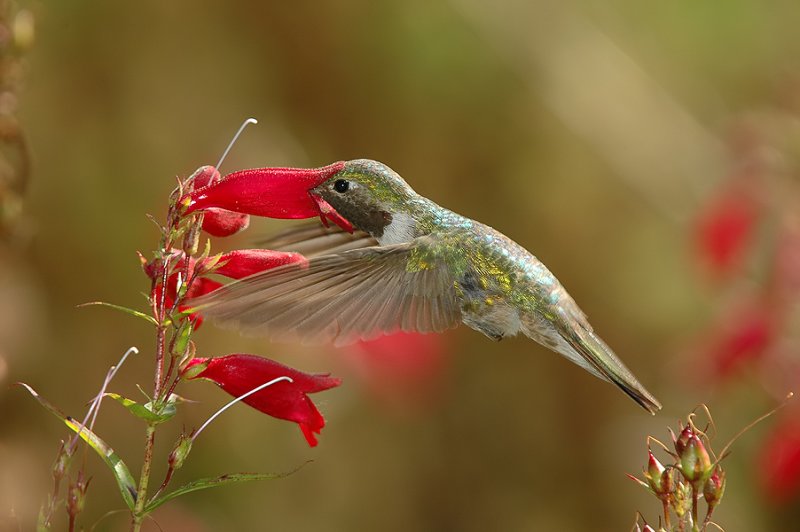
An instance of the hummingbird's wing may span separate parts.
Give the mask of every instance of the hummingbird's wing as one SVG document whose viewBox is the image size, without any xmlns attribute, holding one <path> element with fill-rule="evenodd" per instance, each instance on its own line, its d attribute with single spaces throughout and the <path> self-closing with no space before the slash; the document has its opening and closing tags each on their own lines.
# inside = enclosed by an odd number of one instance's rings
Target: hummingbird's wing
<svg viewBox="0 0 800 532">
<path fill-rule="evenodd" d="M 194 308 L 216 322 L 281 341 L 300 341 L 304 343 L 333 343 L 340 345 L 397 331 L 440 332 L 458 324 L 462 318 L 451 272 L 437 251 L 439 243 L 429 235 L 406 243 L 380 247 L 370 247 L 313 257 L 307 263 L 287 265 L 260 273 L 230 284 L 192 302 Z"/>
<path fill-rule="evenodd" d="M 351 234 L 337 226 L 331 227 L 325 227 L 315 221 L 311 224 L 303 224 L 291 227 L 259 243 L 264 247 L 279 251 L 290 251 L 300 253 L 309 258 L 315 256 L 372 246 L 376 246 L 378 242 L 366 232 L 356 230 Z"/>
</svg>

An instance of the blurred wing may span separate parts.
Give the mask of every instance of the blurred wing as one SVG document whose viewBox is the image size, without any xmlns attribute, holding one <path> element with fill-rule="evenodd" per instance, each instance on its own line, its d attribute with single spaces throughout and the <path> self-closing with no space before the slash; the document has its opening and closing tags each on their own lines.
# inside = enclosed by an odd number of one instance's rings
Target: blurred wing
<svg viewBox="0 0 800 532">
<path fill-rule="evenodd" d="M 230 284 L 194 301 L 193 306 L 205 316 L 219 323 L 263 335 L 279 341 L 300 341 L 304 343 L 333 343 L 341 345 L 401 330 L 426 333 L 443 331 L 458 324 L 461 319 L 460 306 L 454 288 L 454 279 L 438 251 L 438 244 L 430 237 L 422 237 L 408 243 L 382 247 L 370 247 L 315 257 L 303 264 L 292 264 L 264 272 Z"/>
<path fill-rule="evenodd" d="M 353 234 L 344 231 L 337 226 L 331 227 L 325 227 L 317 222 L 311 224 L 305 224 L 292 227 L 275 235 L 260 243 L 265 248 L 280 251 L 291 251 L 310 257 L 334 253 L 378 245 L 377 241 L 365 232 L 356 230 Z"/>
</svg>

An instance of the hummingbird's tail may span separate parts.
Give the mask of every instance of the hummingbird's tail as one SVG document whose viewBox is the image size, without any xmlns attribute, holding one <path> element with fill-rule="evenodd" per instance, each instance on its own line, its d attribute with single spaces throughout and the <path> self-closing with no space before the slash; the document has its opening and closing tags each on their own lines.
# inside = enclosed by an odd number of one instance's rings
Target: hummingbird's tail
<svg viewBox="0 0 800 532">
<path fill-rule="evenodd" d="M 662 408 L 660 402 L 649 392 L 645 388 L 605 342 L 594 333 L 582 313 L 575 315 L 570 315 L 561 308 L 560 318 L 552 322 L 561 341 L 545 343 L 588 371 L 598 377 L 614 384 L 641 406 L 653 415 Z M 535 339 L 541 338 L 541 329 L 538 334 L 527 334 Z"/>
</svg>

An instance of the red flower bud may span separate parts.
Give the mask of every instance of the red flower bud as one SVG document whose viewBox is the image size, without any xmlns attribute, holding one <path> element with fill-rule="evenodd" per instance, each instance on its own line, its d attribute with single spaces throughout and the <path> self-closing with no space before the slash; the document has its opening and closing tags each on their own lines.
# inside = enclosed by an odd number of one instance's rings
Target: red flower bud
<svg viewBox="0 0 800 532">
<path fill-rule="evenodd" d="M 213 381 L 230 394 L 236 397 L 240 396 L 271 380 L 284 376 L 291 378 L 293 382 L 281 381 L 244 399 L 243 402 L 273 417 L 294 422 L 298 424 L 310 446 L 317 446 L 317 440 L 315 434 L 319 434 L 326 422 L 307 394 L 326 390 L 339 385 L 341 381 L 326 374 L 307 374 L 266 358 L 244 354 L 233 354 L 221 357 L 193 359 L 188 365 L 187 370 L 198 364 L 206 364 L 207 368 L 191 378 L 201 378 Z"/>
<path fill-rule="evenodd" d="M 321 208 L 308 192 L 344 168 L 344 162 L 338 162 L 327 166 L 315 169 L 281 168 L 261 168 L 238 171 L 230 174 L 217 182 L 193 191 L 181 200 L 187 205 L 186 214 L 210 208 L 220 208 L 239 213 L 275 218 L 310 218 L 321 214 Z"/>
</svg>

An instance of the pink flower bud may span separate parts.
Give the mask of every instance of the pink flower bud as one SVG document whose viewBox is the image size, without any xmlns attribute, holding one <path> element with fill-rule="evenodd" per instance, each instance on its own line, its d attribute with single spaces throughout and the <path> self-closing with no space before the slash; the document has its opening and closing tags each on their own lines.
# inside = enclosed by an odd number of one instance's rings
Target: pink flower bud
<svg viewBox="0 0 800 532">
<path fill-rule="evenodd" d="M 326 390 L 339 385 L 342 381 L 327 374 L 307 374 L 291 368 L 269 359 L 253 355 L 243 354 L 233 354 L 214 358 L 195 358 L 188 364 L 187 370 L 198 364 L 206 364 L 205 369 L 191 378 L 200 378 L 213 381 L 232 396 L 239 397 L 265 383 L 277 378 L 285 376 L 291 378 L 293 382 L 281 381 L 244 399 L 245 403 L 268 415 L 297 423 L 310 446 L 317 446 L 317 440 L 315 434 L 319 434 L 326 422 L 307 394 Z"/>
</svg>

